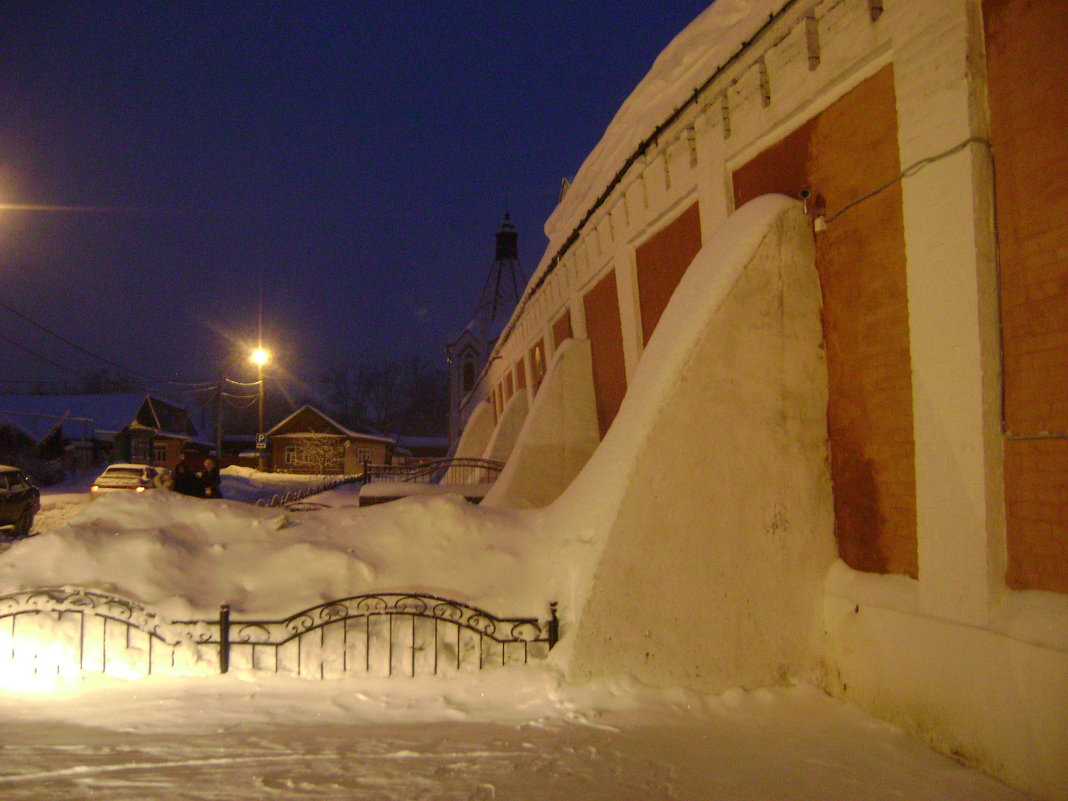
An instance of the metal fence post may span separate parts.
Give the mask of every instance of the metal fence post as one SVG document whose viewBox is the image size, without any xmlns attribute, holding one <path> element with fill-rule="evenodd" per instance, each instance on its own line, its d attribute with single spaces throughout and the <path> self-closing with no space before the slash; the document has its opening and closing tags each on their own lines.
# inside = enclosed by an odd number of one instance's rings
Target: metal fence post
<svg viewBox="0 0 1068 801">
<path fill-rule="evenodd" d="M 228 672 L 229 666 L 229 658 L 230 642 L 229 638 L 230 622 L 230 609 L 229 605 L 224 603 L 220 607 L 219 625 L 220 635 L 219 639 L 220 643 L 220 652 L 219 657 L 220 673 L 224 674 Z"/>
<path fill-rule="evenodd" d="M 559 636 L 559 621 L 557 615 L 557 602 L 553 600 L 550 604 L 550 619 L 548 623 L 548 639 L 550 651 L 554 647 L 558 640 Z"/>
</svg>

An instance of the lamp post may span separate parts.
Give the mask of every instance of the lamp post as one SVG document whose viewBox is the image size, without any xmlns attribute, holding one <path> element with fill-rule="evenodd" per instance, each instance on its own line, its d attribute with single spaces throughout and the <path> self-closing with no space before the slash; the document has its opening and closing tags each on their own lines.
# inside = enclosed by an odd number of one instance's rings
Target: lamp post
<svg viewBox="0 0 1068 801">
<path fill-rule="evenodd" d="M 261 346 L 252 351 L 251 360 L 257 367 L 258 395 L 258 429 L 257 434 L 258 468 L 260 472 L 264 472 L 264 451 L 266 447 L 264 427 L 264 393 L 263 366 L 269 359 L 269 353 Z"/>
</svg>

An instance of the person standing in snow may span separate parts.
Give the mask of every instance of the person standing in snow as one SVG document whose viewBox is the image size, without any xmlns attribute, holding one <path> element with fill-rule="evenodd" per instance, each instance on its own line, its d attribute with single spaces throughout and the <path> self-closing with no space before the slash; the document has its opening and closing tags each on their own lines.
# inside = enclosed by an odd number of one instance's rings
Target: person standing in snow
<svg viewBox="0 0 1068 801">
<path fill-rule="evenodd" d="M 181 455 L 174 468 L 172 474 L 171 489 L 180 494 L 193 496 L 199 494 L 197 484 L 197 478 L 185 460 L 185 456 Z"/>
<path fill-rule="evenodd" d="M 220 471 L 214 460 L 210 457 L 204 460 L 203 471 L 198 474 L 200 481 L 202 491 L 201 496 L 206 498 L 215 499 L 221 499 L 221 478 Z"/>
</svg>

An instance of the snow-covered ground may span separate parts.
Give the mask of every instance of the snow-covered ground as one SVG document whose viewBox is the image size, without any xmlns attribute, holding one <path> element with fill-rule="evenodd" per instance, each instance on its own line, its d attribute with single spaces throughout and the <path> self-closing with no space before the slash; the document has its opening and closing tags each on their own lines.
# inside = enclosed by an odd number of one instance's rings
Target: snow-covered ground
<svg viewBox="0 0 1068 801">
<path fill-rule="evenodd" d="M 7 799 L 231 799 L 569 799 L 877 799 L 1020 801 L 1028 797 L 949 759 L 811 687 L 727 692 L 717 697 L 646 688 L 624 678 L 585 687 L 567 686 L 550 662 L 435 678 L 353 678 L 320 682 L 272 676 L 153 677 L 131 683 L 99 677 L 26 684 L 8 675 L 0 678 L 0 798 Z M 288 614 L 312 603 L 363 591 L 422 590 L 476 603 L 500 614 L 541 614 L 545 600 L 568 590 L 567 569 L 584 543 L 564 537 L 547 538 L 520 513 L 474 506 L 457 498 L 425 497 L 356 509 L 357 486 L 344 486 L 312 498 L 330 508 L 305 513 L 261 508 L 232 500 L 208 501 L 157 490 L 140 496 L 116 493 L 88 504 L 84 487 L 70 486 L 45 494 L 37 535 L 11 544 L 0 555 L 0 593 L 37 586 L 70 584 L 116 592 L 173 617 L 214 613 L 222 599 L 241 612 Z M 249 485 L 270 479 L 244 476 Z"/>
<path fill-rule="evenodd" d="M 222 470 L 222 489 L 224 497 L 251 503 L 261 498 L 268 499 L 275 493 L 282 495 L 289 491 L 322 484 L 331 478 L 327 476 L 294 475 L 275 473 L 262 473 L 251 469 L 234 466 Z M 89 500 L 89 488 L 101 470 L 70 477 L 61 483 L 41 488 L 41 510 L 35 520 L 34 532 L 41 533 L 60 528 L 76 515 Z"/>
<path fill-rule="evenodd" d="M 154 678 L 133 683 L 97 680 L 37 690 L 36 694 L 0 693 L 3 733 L 0 791 L 2 799 L 223 800 L 280 799 L 457 799 L 645 801 L 649 799 L 823 801 L 831 799 L 937 801 L 1024 801 L 1025 796 L 937 754 L 894 729 L 810 688 L 728 692 L 714 699 L 677 691 L 653 691 L 621 680 L 583 688 L 567 688 L 545 669 L 490 670 L 451 679 L 384 679 L 311 682 L 294 679 L 245 680 L 231 676 L 192 680 Z"/>
</svg>

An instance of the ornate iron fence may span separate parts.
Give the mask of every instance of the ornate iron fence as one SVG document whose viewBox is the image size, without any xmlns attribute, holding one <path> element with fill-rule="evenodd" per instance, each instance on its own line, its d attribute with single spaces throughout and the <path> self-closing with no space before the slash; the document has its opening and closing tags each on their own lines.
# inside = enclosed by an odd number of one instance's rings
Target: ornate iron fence
<svg viewBox="0 0 1068 801">
<path fill-rule="evenodd" d="M 90 590 L 66 588 L 46 588 L 0 596 L 0 674 L 25 673 L 48 675 L 96 672 L 130 678 L 175 670 L 178 647 L 182 641 L 180 631 L 176 637 L 166 622 L 153 612 L 129 600 Z"/>
<path fill-rule="evenodd" d="M 364 476 L 365 483 L 386 481 L 419 483 L 464 484 L 493 483 L 503 468 L 503 463 L 493 460 L 474 458 L 444 458 L 430 460 L 417 464 L 393 465 L 365 465 Z"/>
<path fill-rule="evenodd" d="M 363 478 L 357 474 L 350 476 L 344 476 L 315 485 L 305 487 L 298 490 L 292 490 L 282 494 L 273 494 L 269 499 L 261 498 L 256 500 L 256 505 L 269 507 L 290 506 L 310 496 L 333 489 L 339 486 L 359 481 Z M 293 511 L 305 511 L 305 508 L 298 508 Z"/>
<path fill-rule="evenodd" d="M 354 596 L 314 606 L 279 620 L 234 619 L 224 604 L 217 620 L 168 621 L 132 601 L 98 592 L 67 588 L 48 588 L 0 596 L 0 673 L 67 674 L 98 672 L 132 679 L 155 673 L 191 675 L 230 671 L 267 672 L 322 679 L 354 675 L 437 675 L 481 668 L 489 664 L 509 665 L 545 657 L 558 639 L 559 627 L 555 602 L 550 605 L 550 619 L 498 617 L 479 608 L 433 595 L 382 593 Z"/>
</svg>

